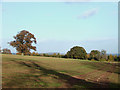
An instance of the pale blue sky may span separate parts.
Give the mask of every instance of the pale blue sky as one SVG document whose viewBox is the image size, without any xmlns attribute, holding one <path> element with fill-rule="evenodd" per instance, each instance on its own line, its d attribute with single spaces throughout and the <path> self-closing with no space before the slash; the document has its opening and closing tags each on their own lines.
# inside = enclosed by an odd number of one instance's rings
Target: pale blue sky
<svg viewBox="0 0 120 90">
<path fill-rule="evenodd" d="M 92 50 L 95 49 L 100 50 L 104 49 L 109 53 L 117 53 L 118 51 L 118 4 L 117 2 L 107 3 L 103 2 L 103 3 L 94 2 L 84 3 L 83 2 L 79 3 L 74 3 L 54 2 L 30 2 L 32 3 L 27 2 L 21 3 L 9 2 L 4 2 L 2 5 L 3 10 L 2 15 L 2 27 L 3 25 L 2 34 L 2 48 L 9 48 L 13 51 L 11 52 L 17 52 L 11 46 L 6 43 L 12 40 L 14 35 L 16 35 L 19 31 L 23 30 L 27 30 L 32 33 L 34 34 L 37 39 L 37 50 L 39 53 L 54 52 L 66 53 L 70 48 L 77 45 L 80 46 L 84 47 L 88 53 Z"/>
</svg>

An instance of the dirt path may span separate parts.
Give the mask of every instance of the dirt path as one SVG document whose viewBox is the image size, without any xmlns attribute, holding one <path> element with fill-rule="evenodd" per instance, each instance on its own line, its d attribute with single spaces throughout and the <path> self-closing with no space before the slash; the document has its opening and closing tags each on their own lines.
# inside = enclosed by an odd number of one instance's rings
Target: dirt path
<svg viewBox="0 0 120 90">
<path fill-rule="evenodd" d="M 105 66 L 103 66 L 103 67 L 93 71 L 89 72 L 88 73 L 77 76 L 74 76 L 75 78 L 86 79 L 84 78 L 90 75 L 96 73 L 101 71 L 99 70 L 103 70 L 107 67 Z M 99 67 L 99 64 L 98 65 Z"/>
<path fill-rule="evenodd" d="M 110 69 L 106 71 L 106 72 L 99 75 L 95 77 L 86 78 L 89 76 L 93 76 L 91 75 L 93 74 L 97 73 L 96 74 L 102 71 L 101 70 L 105 71 L 103 70 L 105 70 L 106 66 L 103 67 L 97 70 L 95 70 L 86 74 L 81 75 L 77 76 L 72 76 L 75 78 L 79 79 L 83 79 L 87 81 L 95 82 L 103 85 L 103 89 L 105 87 L 109 87 L 109 82 L 110 84 L 109 79 L 108 77 L 113 73 L 115 68 L 114 69 L 115 65 L 111 66 L 113 67 L 106 67 L 108 68 Z"/>
<path fill-rule="evenodd" d="M 109 77 L 113 72 L 114 74 L 115 67 L 114 69 L 115 65 L 112 65 L 114 66 L 109 69 L 112 71 L 105 71 L 107 72 L 99 76 L 96 80 L 96 81 L 100 83 L 109 84 L 110 83 L 109 78 Z"/>
</svg>

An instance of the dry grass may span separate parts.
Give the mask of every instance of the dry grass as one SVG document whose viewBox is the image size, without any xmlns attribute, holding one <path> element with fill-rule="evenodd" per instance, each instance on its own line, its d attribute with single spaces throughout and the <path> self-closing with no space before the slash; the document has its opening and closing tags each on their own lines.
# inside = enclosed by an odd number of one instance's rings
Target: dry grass
<svg viewBox="0 0 120 90">
<path fill-rule="evenodd" d="M 94 86 L 99 87 L 116 87 L 120 84 L 117 77 L 119 74 L 120 73 L 118 69 L 120 69 L 119 65 L 117 65 L 118 63 L 97 62 L 96 61 L 92 62 L 87 60 L 66 59 L 62 58 L 44 57 L 36 56 L 29 56 L 11 55 L 2 55 L 2 72 L 3 78 L 2 76 L 3 82 L 2 81 L 3 88 L 62 88 L 60 87 L 69 88 L 73 87 L 76 88 L 94 88 Z M 99 81 L 105 81 L 101 84 L 98 82 L 95 81 L 99 79 Z M 104 82 L 107 82 L 107 84 L 105 83 L 104 85 Z"/>
</svg>

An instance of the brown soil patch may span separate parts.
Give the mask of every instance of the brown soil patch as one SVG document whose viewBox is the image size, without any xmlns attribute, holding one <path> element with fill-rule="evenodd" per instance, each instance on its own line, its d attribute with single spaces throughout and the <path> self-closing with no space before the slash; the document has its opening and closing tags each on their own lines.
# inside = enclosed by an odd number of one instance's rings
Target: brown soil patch
<svg viewBox="0 0 120 90">
<path fill-rule="evenodd" d="M 110 71 L 106 71 L 106 72 L 98 76 L 91 78 L 87 78 L 86 80 L 86 77 L 94 73 L 97 73 L 101 71 L 99 70 L 104 70 L 105 67 L 102 68 L 98 70 L 95 70 L 86 74 L 81 75 L 77 76 L 73 76 L 74 78 L 81 79 L 88 81 L 95 82 L 103 85 L 103 89 L 104 87 L 108 87 L 110 82 L 109 83 L 109 78 L 108 77 L 113 73 L 115 68 L 114 69 L 115 66 L 115 65 L 112 67 L 106 67 L 109 68 Z"/>
</svg>

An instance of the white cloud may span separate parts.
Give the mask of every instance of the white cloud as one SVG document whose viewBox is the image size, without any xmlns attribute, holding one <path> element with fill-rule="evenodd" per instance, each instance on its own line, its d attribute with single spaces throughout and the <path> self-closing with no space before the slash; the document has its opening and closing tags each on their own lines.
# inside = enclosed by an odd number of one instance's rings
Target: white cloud
<svg viewBox="0 0 120 90">
<path fill-rule="evenodd" d="M 86 18 L 90 17 L 94 15 L 98 12 L 98 9 L 96 8 L 92 9 L 91 9 L 87 11 L 85 11 L 81 16 L 80 14 L 77 18 L 79 19 L 82 18 Z"/>
</svg>

